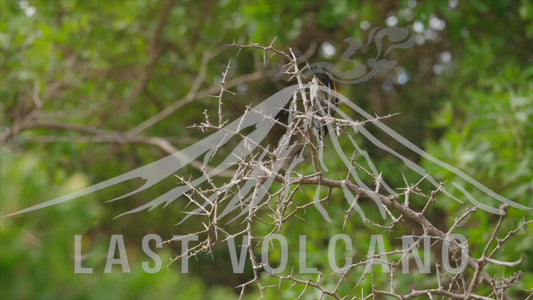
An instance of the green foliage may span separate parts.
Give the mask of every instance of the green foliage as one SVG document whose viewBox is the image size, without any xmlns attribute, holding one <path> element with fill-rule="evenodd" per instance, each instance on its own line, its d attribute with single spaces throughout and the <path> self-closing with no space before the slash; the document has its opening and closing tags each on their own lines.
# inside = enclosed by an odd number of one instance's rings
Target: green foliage
<svg viewBox="0 0 533 300">
<path fill-rule="evenodd" d="M 524 63 L 523 59 L 527 60 L 527 50 L 513 47 L 513 43 L 521 43 L 516 36 L 506 34 L 479 41 L 473 38 L 466 41 L 465 50 L 458 55 L 453 80 L 448 82 L 449 94 L 446 98 L 447 103 L 440 112 L 435 113 L 433 127 L 438 128 L 446 128 L 446 134 L 439 140 L 427 144 L 428 151 L 459 168 L 490 187 L 499 194 L 531 207 L 533 203 L 531 192 L 533 188 L 533 142 L 531 138 L 533 130 L 533 80 L 531 64 Z M 486 228 L 495 223 L 494 216 L 483 216 L 475 216 L 480 225 L 466 228 L 465 235 L 474 240 L 486 240 L 489 233 Z M 532 241 L 531 235 L 523 236 L 510 243 L 509 249 L 503 256 L 507 259 L 517 259 L 523 252 L 527 257 L 531 256 L 530 247 L 523 247 Z M 524 218 L 524 212 L 512 209 L 502 231 L 507 232 Z M 443 199 L 437 203 L 447 211 L 458 209 L 463 205 Z M 458 180 L 441 169 L 432 168 L 430 164 L 426 164 L 428 168 L 442 179 Z M 525 273 L 521 287 L 526 288 L 533 285 L 533 276 L 530 271 Z M 523 30 L 521 18 L 513 19 L 508 29 Z M 533 266 L 529 260 L 522 267 L 532 271 Z M 508 51 L 513 52 L 512 57 L 503 53 Z M 452 190 L 456 195 L 460 195 L 460 191 Z M 482 249 L 476 249 L 479 256 Z M 488 204 L 488 199 L 482 198 Z"/>
<path fill-rule="evenodd" d="M 146 257 L 139 257 L 133 260 L 131 254 L 135 253 L 135 249 L 128 247 L 131 273 L 121 273 L 120 269 L 107 275 L 103 272 L 109 245 L 109 236 L 89 233 L 104 216 L 102 205 L 91 198 L 68 203 L 35 213 L 31 218 L 22 216 L 2 220 L 0 230 L 2 254 L 0 258 L 0 288 L 5 299 L 136 299 L 170 298 L 187 299 L 201 297 L 210 298 L 215 293 L 221 297 L 232 293 L 226 288 L 214 287 L 210 290 L 205 290 L 205 285 L 199 280 L 182 275 L 175 266 L 165 267 L 158 273 L 150 274 L 141 269 L 140 260 L 150 260 Z M 57 169 L 55 174 L 46 174 L 42 157 L 34 154 L 19 155 L 2 149 L 1 177 L 2 187 L 2 213 L 19 210 L 30 205 L 43 197 L 50 198 L 78 190 L 88 185 L 87 178 L 81 174 L 66 176 L 64 170 Z M 84 267 L 94 267 L 93 274 L 74 274 L 74 237 L 78 234 L 83 234 L 83 254 L 88 254 L 90 258 L 83 262 Z M 163 257 L 168 257 L 172 254 L 167 249 L 158 253 Z"/>
<path fill-rule="evenodd" d="M 341 86 L 339 91 L 370 112 L 379 115 L 401 112 L 385 122 L 434 156 L 461 169 L 501 195 L 533 208 L 533 56 L 533 4 L 529 1 L 459 1 L 456 8 L 449 5 L 455 1 L 405 1 L 385 3 L 378 1 L 177 1 L 172 7 L 165 1 L 2 1 L 0 10 L 0 116 L 1 136 L 12 132 L 0 152 L 0 190 L 1 216 L 101 181 L 146 164 L 168 154 L 153 145 L 128 143 L 115 139 L 114 132 L 126 132 L 187 96 L 195 85 L 201 91 L 216 85 L 230 57 L 233 61 L 228 80 L 264 68 L 277 74 L 280 57 L 265 57 L 257 51 L 238 51 L 224 46 L 233 42 L 269 44 L 277 36 L 276 47 L 285 50 L 291 46 L 298 56 L 315 46 L 320 50 L 310 55 L 309 62 L 326 61 L 342 67 L 341 55 L 346 48 L 345 37 L 367 38 L 370 28 L 385 26 L 388 16 L 398 16 L 398 26 L 412 28 L 416 21 L 424 25 L 423 41 L 412 48 L 395 51 L 390 58 L 398 61 L 398 67 L 389 73 L 362 84 Z M 155 232 L 165 237 L 187 233 L 204 225 L 193 222 L 188 228 L 173 226 L 181 219 L 186 198 L 164 209 L 113 219 L 116 215 L 145 203 L 177 185 L 173 178 L 140 195 L 108 204 L 103 202 L 139 186 L 139 181 L 26 215 L 1 219 L 0 291 L 8 299 L 235 299 L 234 287 L 252 278 L 249 269 L 242 275 L 233 275 L 225 245 L 214 256 L 191 261 L 192 274 L 180 274 L 177 262 L 157 274 L 147 274 L 139 267 L 145 258 L 139 249 L 141 236 Z M 307 234 L 307 266 L 331 272 L 327 256 L 329 238 L 341 229 L 348 205 L 341 190 L 336 190 L 325 205 L 333 221 L 329 222 L 312 206 L 286 224 L 279 232 L 287 238 L 289 249 L 299 249 L 298 236 Z M 139 134 L 164 138 L 180 150 L 207 135 L 187 126 L 204 121 L 203 112 L 206 108 L 214 121 L 218 102 L 207 96 L 186 105 Z M 230 121 L 239 116 L 247 104 L 258 103 L 290 83 L 268 75 L 232 88 L 240 94 L 224 96 L 223 110 Z M 520 287 L 527 289 L 533 286 L 532 238 L 530 225 L 527 233 L 518 232 L 498 259 L 514 261 L 524 252 L 528 259 L 518 268 L 491 270 L 499 273 L 525 271 Z M 381 233 L 354 214 L 342 232 L 351 237 L 354 249 L 346 254 L 342 241 L 336 247 L 337 258 L 350 254 L 356 262 L 367 254 L 371 234 Z M 102 273 L 111 233 L 125 233 L 132 274 Z M 392 185 L 402 186 L 405 167 L 366 141 L 354 137 L 374 158 L 378 168 Z M 462 233 L 477 244 L 487 240 L 498 217 L 480 212 Z M 466 208 L 463 204 L 438 196 L 435 210 L 429 212 L 430 219 L 443 227 Z M 73 274 L 73 235 L 84 235 L 84 251 L 91 253 L 87 263 L 95 267 L 94 275 Z M 403 291 L 435 285 L 435 278 L 416 273 L 398 279 Z M 296 298 L 304 287 L 283 283 L 281 289 L 266 289 L 266 299 Z M 499 238 L 532 214 L 511 208 Z M 417 157 L 409 157 L 425 166 L 437 180 L 457 180 L 451 173 Z M 347 176 L 338 170 L 341 164 L 330 145 L 326 145 L 327 162 L 334 179 Z M 412 234 L 409 224 L 401 224 L 397 235 L 384 240 L 388 251 L 400 245 L 399 234 Z M 368 218 L 377 222 L 381 219 L 372 201 L 365 199 L 360 203 Z M 298 192 L 295 200 L 300 206 L 314 198 L 314 187 Z M 353 294 L 353 285 L 363 271 L 351 272 L 341 294 Z M 374 284 L 387 288 L 391 280 L 377 268 Z M 326 59 L 319 47 L 326 41 L 335 47 L 335 55 Z M 180 247 L 171 245 L 159 251 L 160 257 L 173 257 Z M 70 128 L 30 127 L 34 122 L 68 124 Z M 299 268 L 299 252 L 290 252 L 288 267 Z M 435 16 L 445 21 L 445 29 L 432 30 L 431 21 Z M 396 79 L 401 67 L 410 79 L 402 85 Z M 367 277 L 359 285 L 368 293 L 373 282 Z M 355 58 L 364 62 L 376 53 L 357 53 Z M 257 233 L 267 234 L 271 228 L 255 223 Z M 258 299 L 258 291 L 251 288 L 244 298 Z M 326 278 L 326 287 L 332 289 L 338 278 Z M 278 284 L 278 280 L 264 275 L 264 284 Z M 208 52 L 210 59 L 203 72 L 202 62 Z M 272 262 L 279 261 L 279 253 L 272 251 Z M 461 193 L 449 186 L 449 192 L 461 197 Z M 450 61 L 442 61 L 444 52 L 450 55 Z M 513 296 L 520 298 L 524 294 L 515 290 Z M 199 172 L 193 168 L 187 171 L 193 176 Z M 478 256 L 483 248 L 471 249 Z M 437 39 L 428 38 L 433 30 Z"/>
</svg>

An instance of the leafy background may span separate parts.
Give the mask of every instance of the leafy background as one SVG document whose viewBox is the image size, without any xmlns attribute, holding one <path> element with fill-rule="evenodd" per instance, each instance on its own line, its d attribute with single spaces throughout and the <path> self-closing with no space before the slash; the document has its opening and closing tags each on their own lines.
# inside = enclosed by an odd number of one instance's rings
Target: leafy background
<svg viewBox="0 0 533 300">
<path fill-rule="evenodd" d="M 467 1 L 283 1 L 96 1 L 0 1 L 1 80 L 0 84 L 2 136 L 0 178 L 1 215 L 13 212 L 126 172 L 168 154 L 153 145 L 95 139 L 100 135 L 82 128 L 93 128 L 107 133 L 126 132 L 186 96 L 202 71 L 202 62 L 209 54 L 199 91 L 215 86 L 229 59 L 233 60 L 229 79 L 263 69 L 260 77 L 243 82 L 232 89 L 239 94 L 225 97 L 223 109 L 228 120 L 238 117 L 249 103 L 257 103 L 290 83 L 276 76 L 279 59 L 273 57 L 265 67 L 260 51 L 240 51 L 224 46 L 233 42 L 269 44 L 277 36 L 275 46 L 280 49 L 293 48 L 298 55 L 316 47 L 308 61 L 327 61 L 342 67 L 340 57 L 347 45 L 343 40 L 349 36 L 365 40 L 371 28 L 382 26 L 410 27 L 417 36 L 417 46 L 392 53 L 399 65 L 389 73 L 360 85 L 342 85 L 339 91 L 368 111 L 381 115 L 402 112 L 386 123 L 434 156 L 459 168 L 502 195 L 533 208 L 533 51 L 533 5 L 529 0 Z M 186 229 L 174 225 L 182 217 L 183 202 L 163 209 L 112 219 L 117 215 L 167 191 L 175 182 L 168 180 L 145 193 L 112 203 L 103 202 L 139 183 L 133 183 L 25 215 L 1 219 L 0 289 L 5 299 L 236 299 L 235 286 L 251 278 L 251 271 L 233 275 L 226 246 L 215 249 L 214 255 L 191 260 L 191 274 L 181 274 L 178 262 L 153 275 L 142 271 L 140 262 L 147 259 L 140 246 L 143 235 L 156 232 L 166 239 L 173 234 L 183 234 L 202 224 L 192 224 Z M 339 194 L 327 209 L 340 217 L 326 224 L 315 210 L 306 212 L 306 222 L 293 222 L 280 233 L 288 238 L 289 249 L 297 249 L 299 234 L 308 234 L 308 265 L 328 267 L 325 242 L 342 226 L 345 205 Z M 206 136 L 187 126 L 204 121 L 203 110 L 215 112 L 218 104 L 214 97 L 199 97 L 148 129 L 141 135 L 163 137 L 179 150 Z M 500 273 L 525 272 L 519 288 L 533 289 L 532 225 L 509 242 L 500 259 L 516 260 L 525 252 L 527 260 L 517 269 L 493 270 Z M 103 273 L 110 235 L 119 232 L 125 236 L 131 273 L 124 274 L 117 268 L 110 274 Z M 380 233 L 353 217 L 344 231 L 354 240 L 354 259 L 365 256 L 371 234 Z M 478 213 L 462 231 L 471 241 L 486 241 L 497 217 Z M 442 198 L 431 213 L 435 223 L 451 221 L 466 208 L 461 204 Z M 83 234 L 83 253 L 90 253 L 84 265 L 94 267 L 94 273 L 73 275 L 73 235 Z M 416 273 L 399 279 L 404 290 L 433 284 L 436 279 Z M 397 170 L 401 166 L 369 145 L 364 145 L 374 156 L 380 170 Z M 296 298 L 300 290 L 284 286 L 267 290 L 266 299 Z M 511 209 L 503 225 L 506 232 L 532 213 Z M 452 174 L 414 157 L 440 180 L 453 180 Z M 179 245 L 167 244 L 158 253 L 163 259 L 179 253 Z M 68 124 L 69 128 L 27 125 L 37 121 L 42 124 Z M 290 253 L 289 265 L 298 266 L 298 252 Z M 387 274 L 376 277 L 378 286 L 388 284 Z M 385 242 L 388 249 L 400 243 L 394 236 Z M 256 299 L 260 294 L 251 288 L 244 298 Z M 514 289 L 516 299 L 526 296 L 524 290 Z M 402 177 L 387 179 L 401 185 Z M 311 190 L 300 201 L 312 198 Z M 347 286 L 344 293 L 355 293 Z M 470 249 L 478 255 L 482 249 Z M 407 224 L 403 233 L 410 234 Z"/>
</svg>

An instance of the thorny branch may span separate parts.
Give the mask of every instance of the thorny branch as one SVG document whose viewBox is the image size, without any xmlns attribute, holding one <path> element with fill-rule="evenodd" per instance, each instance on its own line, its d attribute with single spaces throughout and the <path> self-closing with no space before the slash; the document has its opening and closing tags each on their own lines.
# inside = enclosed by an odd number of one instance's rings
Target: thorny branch
<svg viewBox="0 0 533 300">
<path fill-rule="evenodd" d="M 228 132 L 228 134 L 238 136 L 246 143 L 256 148 L 258 152 L 247 157 L 242 157 L 232 181 L 219 187 L 213 184 L 207 189 L 194 188 L 188 197 L 205 200 L 204 204 L 192 201 L 198 209 L 188 214 L 204 216 L 209 222 L 204 223 L 205 230 L 193 234 L 215 233 L 201 241 L 187 253 L 177 257 L 198 255 L 202 251 L 210 253 L 214 244 L 241 237 L 247 241 L 246 248 L 254 277 L 237 287 L 242 297 L 249 286 L 255 283 L 262 296 L 265 289 L 279 287 L 284 282 L 291 282 L 290 286 L 301 286 L 300 299 L 312 290 L 318 291 L 322 298 L 329 297 L 336 299 L 371 299 L 380 295 L 401 299 L 412 299 L 423 296 L 429 297 L 442 296 L 457 299 L 508 299 L 507 290 L 518 283 L 521 276 L 520 272 L 506 278 L 488 274 L 487 265 L 509 267 L 519 265 L 525 258 L 512 262 L 499 261 L 493 257 L 510 238 L 533 221 L 525 221 L 502 239 L 496 238 L 509 207 L 503 204 L 500 209 L 501 215 L 497 225 L 488 241 L 481 257 L 473 257 L 466 246 L 453 236 L 468 222 L 471 216 L 478 212 L 477 207 L 471 207 L 446 230 L 441 230 L 427 217 L 443 188 L 443 182 L 426 196 L 420 185 L 425 176 L 413 186 L 407 182 L 403 193 L 393 195 L 379 188 L 387 187 L 368 155 L 359 149 L 353 155 L 362 154 L 371 168 L 367 169 L 351 159 L 347 178 L 342 180 L 329 178 L 323 155 L 325 141 L 312 130 L 312 124 L 319 123 L 329 127 L 334 143 L 337 138 L 334 132 L 342 134 L 350 130 L 355 130 L 384 117 L 359 122 L 316 113 L 324 107 L 316 107 L 317 102 L 309 92 L 312 86 L 305 83 L 297 58 L 291 50 L 287 52 L 274 48 L 274 40 L 268 47 L 257 44 L 243 45 L 234 43 L 230 46 L 240 49 L 255 49 L 261 51 L 265 60 L 268 53 L 282 57 L 287 63 L 284 67 L 284 74 L 296 79 L 298 89 L 290 102 L 288 123 L 279 124 L 286 130 L 276 147 L 264 146 L 241 132 Z M 325 208 L 334 190 L 343 190 L 345 195 L 351 194 L 352 198 L 345 212 L 342 230 L 355 211 L 370 225 L 389 233 L 393 233 L 401 222 L 411 222 L 422 235 L 413 235 L 414 243 L 411 247 L 365 257 L 327 276 L 320 272 L 309 277 L 294 274 L 294 270 L 287 274 L 269 274 L 256 256 L 256 249 L 270 236 L 281 231 L 284 225 L 295 219 L 301 219 L 300 214 L 314 205 L 326 219 L 330 217 Z M 436 272 L 436 287 L 402 293 L 397 280 L 402 264 L 419 245 L 425 237 L 450 245 L 448 254 L 457 264 L 464 258 L 468 268 L 461 273 L 451 274 L 443 270 L 438 262 L 432 267 Z M 377 262 L 386 265 L 391 269 L 389 291 L 377 286 L 358 297 L 355 289 L 367 277 L 374 281 L 375 273 L 362 272 Z M 358 202 L 363 199 L 371 199 L 392 221 L 388 224 L 368 219 Z M 295 195 L 306 187 L 318 187 L 314 201 L 300 204 L 295 199 Z M 233 199 L 237 199 L 237 215 L 223 225 L 219 216 Z M 371 190 L 359 181 L 354 179 L 359 169 L 374 179 L 375 189 Z M 301 173 L 297 166 L 304 160 L 303 155 L 308 155 L 315 169 L 312 174 Z M 222 130 L 222 113 L 219 105 L 219 126 L 212 125 L 207 121 L 197 127 L 207 130 Z M 245 227 L 232 235 L 227 225 L 240 217 Z M 265 224 L 272 227 L 269 233 L 261 235 L 254 233 L 254 223 Z M 351 284 L 346 279 L 351 276 L 360 276 L 350 294 L 340 287 Z M 262 282 L 267 275 L 278 277 L 279 285 L 265 286 Z M 220 88 L 219 101 L 231 85 L 226 84 L 228 64 Z M 415 195 L 426 199 L 422 209 L 416 209 L 411 197 Z M 328 194 L 323 199 L 318 196 L 321 187 L 328 189 Z M 399 258 L 391 262 L 382 259 L 382 255 Z M 488 287 L 491 292 L 487 294 L 481 287 Z M 203 174 L 209 179 L 209 174 L 204 169 Z M 276 188 L 268 182 L 277 182 Z M 496 240 L 496 246 L 490 250 Z M 350 140 L 355 144 L 350 134 Z"/>
</svg>

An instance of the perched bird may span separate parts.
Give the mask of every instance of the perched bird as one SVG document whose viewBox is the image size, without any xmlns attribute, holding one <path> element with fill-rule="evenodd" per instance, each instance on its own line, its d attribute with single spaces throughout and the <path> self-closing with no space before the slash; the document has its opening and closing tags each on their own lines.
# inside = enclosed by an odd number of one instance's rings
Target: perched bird
<svg viewBox="0 0 533 300">
<path fill-rule="evenodd" d="M 329 134 L 327 123 L 329 121 L 327 117 L 335 117 L 335 109 L 339 104 L 339 100 L 336 96 L 337 89 L 337 85 L 330 72 L 320 67 L 312 67 L 311 70 L 314 75 L 311 83 L 326 86 L 329 90 L 316 89 L 316 91 L 311 91 L 311 95 L 312 112 L 318 117 L 313 122 L 314 128 L 318 138 L 322 138 Z"/>
<path fill-rule="evenodd" d="M 320 139 L 328 135 L 329 131 L 327 126 L 328 118 L 326 117 L 335 117 L 335 109 L 327 103 L 331 103 L 337 108 L 339 104 L 339 99 L 335 96 L 335 92 L 337 92 L 337 85 L 330 72 L 320 66 L 312 66 L 310 69 L 311 80 L 309 81 L 310 87 L 307 91 L 307 95 L 310 99 L 311 104 L 308 113 L 314 116 L 312 124 L 315 135 Z M 289 121 L 290 102 L 275 117 L 276 120 L 282 124 L 288 125 Z M 283 126 L 276 126 L 273 130 L 276 133 L 272 136 L 277 140 L 285 131 L 287 129 Z M 315 87 L 319 85 L 328 89 L 320 89 Z M 298 109 L 302 112 L 304 108 L 299 105 Z"/>
</svg>

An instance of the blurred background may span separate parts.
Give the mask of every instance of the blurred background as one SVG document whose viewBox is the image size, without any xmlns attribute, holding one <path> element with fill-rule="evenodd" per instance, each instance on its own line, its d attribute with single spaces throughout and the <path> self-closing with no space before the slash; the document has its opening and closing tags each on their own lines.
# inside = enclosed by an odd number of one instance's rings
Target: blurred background
<svg viewBox="0 0 533 300">
<path fill-rule="evenodd" d="M 369 112 L 381 115 L 399 113 L 385 123 L 432 155 L 466 172 L 498 193 L 524 205 L 533 206 L 533 5 L 528 0 L 415 1 L 235 1 L 231 0 L 173 1 L 60 1 L 2 0 L 0 14 L 1 101 L 0 130 L 0 206 L 2 216 L 99 182 L 134 169 L 197 142 L 208 134 L 188 127 L 205 121 L 205 109 L 213 121 L 217 119 L 217 95 L 222 74 L 231 59 L 226 87 L 236 94 L 225 94 L 222 110 L 229 121 L 238 118 L 249 104 L 257 104 L 293 82 L 280 75 L 281 57 L 264 57 L 261 51 L 228 47 L 232 43 L 268 45 L 276 38 L 273 46 L 281 50 L 293 49 L 297 56 L 309 62 L 328 62 L 343 69 L 341 56 L 348 46 L 346 37 L 366 41 L 371 30 L 380 26 L 408 28 L 415 37 L 416 46 L 392 51 L 388 58 L 398 62 L 389 73 L 355 85 L 340 84 L 338 91 Z M 235 299 L 239 295 L 236 286 L 252 278 L 251 270 L 238 275 L 232 272 L 227 247 L 215 248 L 213 256 L 201 256 L 190 261 L 190 274 L 181 274 L 178 262 L 152 275 L 141 270 L 141 261 L 148 260 L 141 247 L 142 236 L 155 232 L 167 240 L 173 234 L 185 234 L 203 225 L 193 222 L 185 228 L 174 225 L 183 217 L 184 201 L 166 207 L 113 219 L 117 215 L 155 198 L 177 184 L 173 177 L 145 192 L 114 203 L 104 202 L 139 185 L 136 181 L 49 208 L 0 220 L 0 289 L 5 299 Z M 308 234 L 313 240 L 308 246 L 310 266 L 327 266 L 327 240 L 342 225 L 343 217 L 331 222 L 294 222 L 286 234 L 290 247 L 297 244 L 298 234 Z M 524 272 L 520 285 L 512 294 L 521 299 L 533 285 L 533 226 L 510 241 L 499 259 L 517 260 L 523 252 L 527 260 L 518 268 L 506 268 L 502 273 Z M 104 269 L 111 234 L 124 234 L 131 273 L 122 273 L 118 267 L 106 275 Z M 365 256 L 372 228 L 355 216 L 344 231 L 354 239 L 354 257 Z M 462 232 L 471 240 L 486 241 L 498 216 L 478 213 Z M 438 201 L 428 217 L 445 229 L 466 207 L 451 200 Z M 94 274 L 73 274 L 74 237 L 77 233 L 83 236 L 82 251 L 89 254 L 83 265 L 94 268 Z M 363 145 L 373 156 L 380 170 L 398 170 L 400 164 L 369 145 Z M 435 278 L 413 273 L 400 281 L 405 290 L 433 285 Z M 301 290 L 284 287 L 266 290 L 266 299 L 296 298 Z M 506 233 L 532 213 L 511 209 L 502 227 Z M 410 157 L 441 180 L 454 180 L 453 175 L 416 157 Z M 164 260 L 179 253 L 180 247 L 171 243 L 157 251 Z M 341 199 L 330 204 L 328 211 L 343 213 L 347 204 Z M 353 57 L 362 61 L 375 56 L 375 52 L 360 52 Z M 259 291 L 250 287 L 244 298 L 258 299 Z M 386 247 L 397 245 L 401 242 L 391 237 Z M 402 177 L 387 179 L 402 186 Z M 377 282 L 388 283 L 388 276 L 377 277 Z M 308 218 L 321 217 L 317 212 L 309 212 Z M 297 252 L 289 260 L 298 264 Z M 266 283 L 278 284 L 276 280 L 265 278 Z M 402 231 L 410 235 L 408 223 Z M 199 174 L 192 166 L 187 172 Z M 471 249 L 474 255 L 484 249 Z"/>
</svg>

